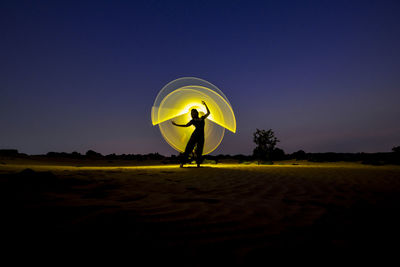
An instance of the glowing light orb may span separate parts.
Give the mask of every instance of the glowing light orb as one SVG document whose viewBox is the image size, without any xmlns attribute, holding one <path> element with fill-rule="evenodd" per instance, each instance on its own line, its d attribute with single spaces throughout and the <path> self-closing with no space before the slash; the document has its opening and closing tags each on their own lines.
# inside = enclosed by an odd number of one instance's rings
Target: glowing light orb
<svg viewBox="0 0 400 267">
<path fill-rule="evenodd" d="M 179 152 L 184 152 L 187 143 L 194 130 L 194 126 L 186 127 L 178 127 L 171 124 L 172 120 L 179 124 L 186 124 L 192 119 L 190 113 L 191 109 L 196 108 L 199 112 L 199 116 L 206 114 L 206 109 L 201 101 L 205 101 L 211 113 L 205 121 L 205 140 L 203 154 L 208 154 L 215 150 L 221 142 L 223 138 L 225 130 L 226 129 L 234 133 L 236 132 L 236 120 L 231 105 L 225 95 L 214 85 L 202 79 L 191 77 L 185 77 L 174 80 L 163 87 L 157 96 L 153 105 L 151 113 L 152 125 L 158 125 L 162 135 L 169 145 Z"/>
</svg>

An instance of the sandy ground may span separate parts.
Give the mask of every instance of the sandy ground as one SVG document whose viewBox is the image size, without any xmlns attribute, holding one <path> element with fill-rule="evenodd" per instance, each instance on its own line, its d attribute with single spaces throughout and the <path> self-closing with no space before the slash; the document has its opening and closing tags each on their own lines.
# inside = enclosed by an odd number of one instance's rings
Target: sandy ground
<svg viewBox="0 0 400 267">
<path fill-rule="evenodd" d="M 207 165 L 200 168 L 180 168 L 176 165 L 134 166 L 71 166 L 46 162 L 18 162 L 1 160 L 0 171 L 3 241 L 7 240 L 9 247 L 22 251 L 45 244 L 41 249 L 45 251 L 57 248 L 72 257 L 85 251 L 117 251 L 134 259 L 145 259 L 149 262 L 162 261 L 191 266 L 210 265 L 210 261 L 224 265 L 262 263 L 282 252 L 301 252 L 306 256 L 320 252 L 334 256 L 361 251 L 367 259 L 369 252 L 378 250 L 389 255 L 398 249 L 399 234 L 400 166 L 369 166 L 353 163 L 314 164 L 303 162 L 292 165 L 287 163 L 268 166 L 229 164 Z M 97 258 L 103 253 L 97 253 Z"/>
</svg>

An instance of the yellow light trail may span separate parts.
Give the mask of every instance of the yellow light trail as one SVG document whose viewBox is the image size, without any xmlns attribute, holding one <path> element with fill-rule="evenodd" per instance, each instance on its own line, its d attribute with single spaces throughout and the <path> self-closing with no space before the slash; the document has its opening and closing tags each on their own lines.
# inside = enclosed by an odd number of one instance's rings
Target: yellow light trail
<svg viewBox="0 0 400 267">
<path fill-rule="evenodd" d="M 186 113 L 190 112 L 191 108 L 197 107 L 201 109 L 205 114 L 205 110 L 200 101 L 205 101 L 212 112 L 208 118 L 217 124 L 229 130 L 234 133 L 236 132 L 236 122 L 233 110 L 228 102 L 220 95 L 208 88 L 200 86 L 188 86 L 179 88 L 173 91 L 163 98 L 159 107 L 153 107 L 152 114 L 152 122 L 154 126 L 160 123 L 174 118 Z"/>
<path fill-rule="evenodd" d="M 232 108 L 226 97 L 217 87 L 206 81 L 196 78 L 181 78 L 168 83 L 158 94 L 152 108 L 151 114 L 152 124 L 159 126 L 161 134 L 169 145 L 179 152 L 183 152 L 190 137 L 193 131 L 193 127 L 176 127 L 171 124 L 172 120 L 179 124 L 186 124 L 192 119 L 190 113 L 191 109 L 197 109 L 201 115 L 205 114 L 206 110 L 201 101 L 205 101 L 210 111 L 210 115 L 206 121 L 205 130 L 205 140 L 203 154 L 208 154 L 215 150 L 222 141 L 226 129 L 234 133 L 236 132 L 236 119 Z"/>
</svg>

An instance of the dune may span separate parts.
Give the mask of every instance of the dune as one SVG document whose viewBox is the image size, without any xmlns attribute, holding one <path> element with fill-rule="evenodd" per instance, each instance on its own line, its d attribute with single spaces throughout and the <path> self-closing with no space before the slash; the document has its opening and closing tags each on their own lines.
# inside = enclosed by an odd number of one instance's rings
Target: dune
<svg viewBox="0 0 400 267">
<path fill-rule="evenodd" d="M 5 238 L 9 243 L 31 245 L 38 239 L 54 246 L 74 245 L 69 248 L 89 248 L 108 249 L 122 247 L 136 257 L 151 259 L 180 261 L 184 265 L 209 265 L 211 258 L 224 264 L 246 264 L 266 261 L 280 251 L 329 251 L 337 253 L 352 251 L 391 250 L 395 248 L 391 245 L 399 239 L 397 212 L 400 198 L 400 166 L 369 166 L 353 163 L 314 164 L 301 162 L 297 165 L 279 164 L 268 166 L 229 164 L 207 165 L 201 168 L 180 168 L 176 165 L 130 166 L 77 166 L 15 162 L 11 164 L 7 163 L 0 165 L 0 184 L 3 209 L 3 229 L 9 229 Z"/>
</svg>

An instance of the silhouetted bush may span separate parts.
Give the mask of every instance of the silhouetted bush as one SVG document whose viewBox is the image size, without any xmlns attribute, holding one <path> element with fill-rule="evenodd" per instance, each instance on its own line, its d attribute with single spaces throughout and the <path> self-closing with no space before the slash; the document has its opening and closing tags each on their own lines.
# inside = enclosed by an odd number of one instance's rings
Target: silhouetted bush
<svg viewBox="0 0 400 267">
<path fill-rule="evenodd" d="M 300 151 L 295 152 L 290 155 L 290 159 L 291 158 L 298 160 L 305 160 L 307 157 L 307 155 L 305 151 L 302 150 L 298 150 Z"/>
<path fill-rule="evenodd" d="M 286 156 L 284 150 L 283 150 L 279 148 L 276 148 L 272 151 L 271 156 L 271 160 L 285 160 L 286 158 Z"/>
<path fill-rule="evenodd" d="M 99 158 L 103 157 L 102 154 L 99 153 L 92 150 L 88 150 L 85 155 L 87 156 L 85 157 L 92 158 Z"/>
</svg>

